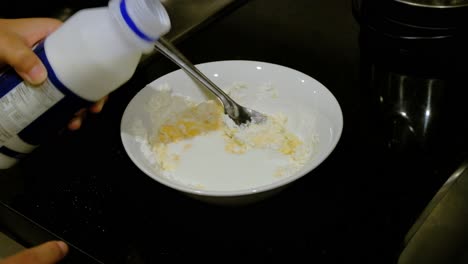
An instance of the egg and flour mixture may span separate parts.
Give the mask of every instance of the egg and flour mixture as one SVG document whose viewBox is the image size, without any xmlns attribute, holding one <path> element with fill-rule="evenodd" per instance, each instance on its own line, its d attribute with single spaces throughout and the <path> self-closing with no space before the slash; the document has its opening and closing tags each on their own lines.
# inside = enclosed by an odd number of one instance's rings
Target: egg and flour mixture
<svg viewBox="0 0 468 264">
<path fill-rule="evenodd" d="M 293 131 L 287 129 L 288 117 L 281 113 L 268 115 L 267 121 L 260 124 L 237 125 L 223 112 L 223 108 L 217 100 L 208 100 L 200 102 L 196 102 L 187 97 L 173 93 L 168 84 L 157 88 L 157 95 L 150 100 L 149 109 L 155 129 L 148 137 L 148 144 L 155 162 L 155 167 L 165 176 L 181 183 L 205 190 L 237 190 L 265 185 L 290 175 L 300 169 L 312 154 L 313 142 L 306 142 Z M 270 93 L 273 101 L 276 94 Z"/>
</svg>

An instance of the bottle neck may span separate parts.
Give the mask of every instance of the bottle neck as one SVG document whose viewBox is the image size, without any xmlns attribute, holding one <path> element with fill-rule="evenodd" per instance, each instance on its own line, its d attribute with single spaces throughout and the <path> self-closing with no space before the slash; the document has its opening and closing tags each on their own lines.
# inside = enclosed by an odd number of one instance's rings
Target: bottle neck
<svg viewBox="0 0 468 264">
<path fill-rule="evenodd" d="M 159 38 L 153 37 L 152 37 L 146 34 L 141 30 L 140 30 L 136 24 L 130 16 L 128 12 L 126 1 L 127 0 L 121 0 L 119 6 L 120 13 L 127 26 L 131 29 L 131 31 L 135 34 L 142 40 L 152 43 L 153 43 Z"/>
<path fill-rule="evenodd" d="M 169 16 L 163 5 L 161 4 L 159 0 L 111 0 L 109 3 L 109 9 L 117 23 L 118 24 L 129 41 L 137 45 L 145 53 L 152 51 L 154 43 L 163 35 L 169 31 L 171 26 Z"/>
</svg>

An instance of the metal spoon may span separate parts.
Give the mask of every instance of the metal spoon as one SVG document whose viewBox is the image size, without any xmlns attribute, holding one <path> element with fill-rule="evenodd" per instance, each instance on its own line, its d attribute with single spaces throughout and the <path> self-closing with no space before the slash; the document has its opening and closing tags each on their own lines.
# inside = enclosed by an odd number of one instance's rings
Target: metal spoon
<svg viewBox="0 0 468 264">
<path fill-rule="evenodd" d="M 232 99 L 221 89 L 215 84 L 192 64 L 171 42 L 161 37 L 155 44 L 155 47 L 158 51 L 171 60 L 189 75 L 198 80 L 215 95 L 222 103 L 226 114 L 238 125 L 247 124 L 251 122 L 254 123 L 260 123 L 266 120 L 267 117 L 263 114 L 254 110 L 241 106 Z"/>
</svg>

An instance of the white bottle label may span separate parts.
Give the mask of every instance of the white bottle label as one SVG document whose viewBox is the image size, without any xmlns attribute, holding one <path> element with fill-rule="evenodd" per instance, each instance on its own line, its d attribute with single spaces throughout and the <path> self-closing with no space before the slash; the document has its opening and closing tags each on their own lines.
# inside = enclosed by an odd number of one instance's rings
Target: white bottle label
<svg viewBox="0 0 468 264">
<path fill-rule="evenodd" d="M 14 136 L 64 97 L 64 94 L 59 91 L 49 80 L 48 80 L 38 87 L 30 87 L 23 82 L 19 84 L 2 97 L 0 99 L 0 109 L 1 113 L 0 118 L 0 146 L 4 145 L 7 140 Z"/>
<path fill-rule="evenodd" d="M 25 83 L 13 69 L 9 68 L 0 75 L 0 155 L 6 156 L 16 160 L 23 158 L 37 146 L 51 135 L 58 132 L 68 122 L 70 117 L 79 109 L 87 106 L 92 103 L 76 95 L 61 82 L 52 67 L 47 57 L 44 46 L 44 41 L 36 46 L 34 51 L 42 61 L 48 72 L 48 79 L 42 84 L 36 87 L 32 87 Z M 0 168 L 7 168 L 11 166 L 12 162 L 6 162 L 6 159 L 0 159 Z"/>
</svg>

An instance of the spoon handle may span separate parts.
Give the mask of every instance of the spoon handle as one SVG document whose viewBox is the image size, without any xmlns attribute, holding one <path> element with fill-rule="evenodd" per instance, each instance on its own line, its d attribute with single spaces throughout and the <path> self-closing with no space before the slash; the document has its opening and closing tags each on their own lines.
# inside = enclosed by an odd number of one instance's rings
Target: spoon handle
<svg viewBox="0 0 468 264">
<path fill-rule="evenodd" d="M 217 96 L 222 103 L 224 107 L 225 111 L 229 116 L 236 117 L 239 115 L 239 110 L 237 104 L 221 89 L 215 84 L 192 64 L 171 42 L 162 37 L 155 43 L 155 48 L 162 54 L 168 58 L 172 61 L 188 74 L 197 80 Z"/>
</svg>

